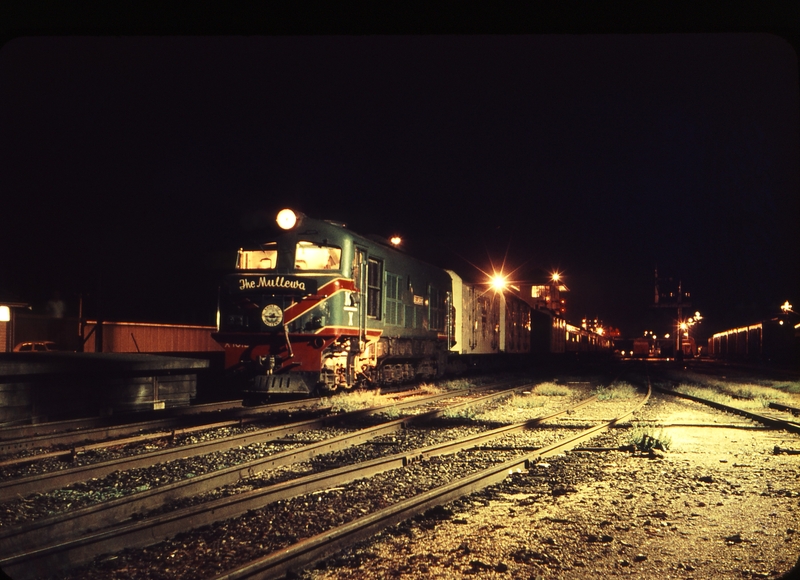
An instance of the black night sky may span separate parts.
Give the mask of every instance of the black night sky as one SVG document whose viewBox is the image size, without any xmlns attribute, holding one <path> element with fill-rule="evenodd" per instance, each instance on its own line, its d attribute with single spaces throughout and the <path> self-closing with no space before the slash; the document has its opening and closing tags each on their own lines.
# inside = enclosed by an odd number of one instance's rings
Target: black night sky
<svg viewBox="0 0 800 580">
<path fill-rule="evenodd" d="M 780 35 L 761 32 L 403 35 L 19 36 L 0 49 L 0 297 L 14 297 L 40 310 L 54 289 L 61 291 L 73 316 L 82 294 L 87 315 L 110 319 L 213 324 L 218 277 L 247 237 L 247 216 L 291 206 L 313 217 L 343 221 L 356 232 L 404 236 L 409 253 L 477 279 L 478 269 L 504 263 L 515 279 L 542 283 L 552 269 L 562 271 L 568 288 L 568 320 L 597 317 L 631 337 L 649 328 L 668 333 L 672 312 L 653 311 L 653 271 L 680 279 L 705 319 L 702 335 L 776 315 L 785 299 L 800 306 L 800 98 L 796 49 Z"/>
</svg>

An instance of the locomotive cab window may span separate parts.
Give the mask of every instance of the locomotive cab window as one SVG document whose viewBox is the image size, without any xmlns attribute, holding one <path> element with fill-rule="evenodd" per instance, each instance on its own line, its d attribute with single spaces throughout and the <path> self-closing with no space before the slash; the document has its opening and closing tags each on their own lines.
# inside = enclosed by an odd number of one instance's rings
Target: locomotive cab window
<svg viewBox="0 0 800 580">
<path fill-rule="evenodd" d="M 250 270 L 259 269 L 272 270 L 276 268 L 277 254 L 277 246 L 274 244 L 270 244 L 261 249 L 251 250 L 239 249 L 237 260 L 236 268 L 240 270 Z"/>
<path fill-rule="evenodd" d="M 312 242 L 304 241 L 299 241 L 296 247 L 294 268 L 297 270 L 339 270 L 341 261 L 341 249 L 334 247 L 318 245 Z"/>
</svg>

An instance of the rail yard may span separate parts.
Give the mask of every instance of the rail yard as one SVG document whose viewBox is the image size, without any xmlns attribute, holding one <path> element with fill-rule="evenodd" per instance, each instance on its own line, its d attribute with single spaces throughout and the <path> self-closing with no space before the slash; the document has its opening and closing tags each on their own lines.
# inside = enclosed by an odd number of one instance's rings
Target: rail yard
<svg viewBox="0 0 800 580">
<path fill-rule="evenodd" d="M 176 409 L 152 421 L 140 414 L 126 426 L 75 421 L 4 428 L 1 432 L 0 567 L 12 578 L 305 578 L 409 577 L 600 578 L 616 575 L 640 578 L 778 578 L 790 571 L 800 550 L 796 520 L 800 504 L 800 481 L 797 475 L 800 394 L 797 377 L 759 373 L 707 361 L 688 363 L 607 362 L 556 373 L 518 372 L 428 383 L 398 392 L 359 391 L 256 407 L 231 402 Z"/>
</svg>

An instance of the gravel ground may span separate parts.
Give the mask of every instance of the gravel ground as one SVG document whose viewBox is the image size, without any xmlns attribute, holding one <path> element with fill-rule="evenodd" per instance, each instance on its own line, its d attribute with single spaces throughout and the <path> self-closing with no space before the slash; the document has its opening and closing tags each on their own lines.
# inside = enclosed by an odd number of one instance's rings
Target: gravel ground
<svg viewBox="0 0 800 580">
<path fill-rule="evenodd" d="M 666 424 L 709 424 L 713 427 L 665 427 L 663 434 L 672 439 L 669 452 L 646 455 L 627 452 L 574 452 L 541 461 L 526 473 L 515 474 L 499 484 L 386 531 L 367 544 L 363 544 L 300 575 L 305 580 L 336 580 L 360 578 L 553 578 L 574 579 L 624 577 L 653 580 L 669 578 L 704 579 L 779 578 L 793 567 L 800 553 L 800 502 L 799 455 L 773 454 L 774 446 L 797 449 L 800 445 L 797 435 L 767 431 L 745 420 L 711 410 L 697 404 L 658 395 L 634 418 L 646 422 L 657 418 Z M 610 447 L 627 444 L 630 428 L 618 428 L 593 440 L 589 445 Z"/>
<path fill-rule="evenodd" d="M 299 574 L 304 580 L 373 578 L 606 578 L 612 576 L 639 578 L 777 578 L 791 568 L 800 552 L 800 484 L 797 467 L 800 455 L 776 454 L 774 448 L 800 449 L 798 435 L 772 431 L 692 402 L 655 394 L 650 403 L 629 422 L 582 445 L 612 451 L 577 451 L 540 460 L 527 471 L 509 476 L 504 482 L 386 530 L 373 539 Z M 279 502 L 230 521 L 192 531 L 154 546 L 104 557 L 83 568 L 52 576 L 60 579 L 207 578 L 233 567 L 242 559 L 259 556 L 402 499 L 512 456 L 502 446 L 542 447 L 560 436 L 554 430 L 542 429 L 491 442 L 491 449 L 453 454 L 310 495 Z M 503 416 L 502 405 L 489 405 L 471 416 L 446 417 L 437 429 L 410 430 L 402 437 L 388 436 L 373 443 L 326 456 L 244 482 L 244 490 L 290 476 L 364 459 L 361 455 L 384 455 L 451 438 L 451 427 L 471 421 L 476 432 L 494 426 Z M 595 403 L 551 424 L 580 428 L 616 416 L 633 406 L 631 399 L 612 399 Z M 513 404 L 513 421 L 524 420 L 567 405 L 571 397 L 536 397 L 536 404 Z M 670 444 L 668 451 L 648 454 L 619 450 L 630 443 L 631 434 L 651 425 L 650 434 Z M 572 397 L 589 388 L 574 386 Z"/>
</svg>

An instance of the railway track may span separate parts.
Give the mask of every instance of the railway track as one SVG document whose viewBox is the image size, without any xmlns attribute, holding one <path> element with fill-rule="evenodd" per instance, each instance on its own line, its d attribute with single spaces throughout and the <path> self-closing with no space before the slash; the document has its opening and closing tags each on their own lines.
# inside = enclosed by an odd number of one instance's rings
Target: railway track
<svg viewBox="0 0 800 580">
<path fill-rule="evenodd" d="M 350 435 L 335 437 L 256 460 L 222 469 L 202 476 L 192 477 L 110 502 L 104 502 L 100 508 L 89 507 L 0 532 L 0 542 L 9 549 L 19 549 L 49 541 L 54 542 L 87 529 L 94 529 L 113 522 L 118 522 L 138 513 L 227 484 L 232 484 L 261 470 L 297 461 L 336 449 L 353 445 L 388 432 L 393 432 L 403 428 L 405 423 L 435 416 L 438 411 L 432 411 L 423 416 L 402 419 L 360 430 Z M 167 458 L 200 453 L 209 449 L 209 443 L 150 454 L 143 458 L 138 456 L 109 464 L 69 470 L 69 474 L 55 473 L 49 485 L 38 484 L 41 489 L 53 488 L 64 481 L 81 481 L 109 470 L 129 469 L 141 463 L 164 462 Z M 379 412 L 383 408 L 374 408 L 347 414 L 272 428 L 255 435 L 231 438 L 212 444 L 240 447 L 247 438 L 273 439 L 322 426 L 327 422 L 352 420 Z M 465 395 L 470 398 L 459 405 L 478 404 L 509 395 L 509 390 L 476 396 L 499 385 L 488 385 L 483 387 L 457 392 L 453 392 L 388 404 L 384 408 L 398 409 L 429 404 Z M 4 493 L 26 491 L 34 481 L 7 481 Z"/>
<path fill-rule="evenodd" d="M 39 470 L 27 477 L 7 477 L 0 484 L 0 492 L 6 497 L 11 497 L 24 493 L 44 492 L 89 479 L 98 478 L 113 472 L 134 469 L 138 467 L 243 447 L 281 438 L 293 433 L 354 420 L 391 408 L 398 410 L 433 403 L 458 396 L 473 396 L 478 393 L 508 385 L 496 383 L 455 392 L 448 392 L 389 403 L 384 406 L 341 414 L 330 414 L 330 408 L 323 407 L 318 409 L 320 416 L 311 419 L 188 445 L 181 445 L 166 449 L 148 452 L 132 451 L 112 460 L 82 465 L 64 469 L 61 463 L 51 470 Z M 131 441 L 144 443 L 151 438 L 174 438 L 179 431 L 175 430 L 122 440 L 112 438 L 97 447 L 106 447 L 123 445 Z M 240 420 L 229 423 L 215 423 L 199 425 L 186 431 L 210 430 L 224 426 L 242 426 L 245 421 Z M 38 459 L 50 458 L 50 454 L 10 459 L 7 464 L 30 463 Z M 283 404 L 262 407 L 262 412 L 281 410 L 288 407 Z M 248 416 L 246 422 L 256 422 L 261 418 Z M 75 456 L 74 448 L 62 455 Z"/>
<path fill-rule="evenodd" d="M 691 400 L 717 409 L 724 412 L 741 416 L 768 426 L 774 429 L 780 429 L 795 433 L 800 433 L 800 424 L 795 421 L 779 418 L 761 413 L 757 413 L 722 403 L 709 399 L 668 389 L 658 388 L 659 392 L 666 394 Z"/>
<path fill-rule="evenodd" d="M 622 415 L 563 438 L 534 452 L 508 460 L 418 494 L 390 506 L 281 549 L 216 576 L 214 580 L 226 580 L 279 578 L 289 572 L 300 569 L 354 544 L 392 525 L 501 481 L 512 473 L 528 469 L 533 461 L 564 452 L 595 436 L 627 418 L 646 403 L 650 396 L 650 388 L 636 405 Z M 535 421 L 507 427 L 501 431 L 532 428 L 543 421 L 557 417 L 577 408 L 576 406 Z M 480 440 L 485 441 L 501 436 L 497 434 L 484 434 Z M 580 407 L 595 401 L 596 396 L 581 402 Z M 462 449 L 470 444 L 465 442 Z"/>
<path fill-rule="evenodd" d="M 0 456 L 27 450 L 44 450 L 81 443 L 103 441 L 109 445 L 122 444 L 118 439 L 132 435 L 143 438 L 150 434 L 154 438 L 161 436 L 160 430 L 183 431 L 210 425 L 226 423 L 233 424 L 243 421 L 254 421 L 264 414 L 302 409 L 318 406 L 320 399 L 315 398 L 253 407 L 242 407 L 240 400 L 171 409 L 168 416 L 143 421 L 139 415 L 127 415 L 128 421 L 110 421 L 104 418 L 82 419 L 0 429 Z M 29 460 L 46 453 L 28 455 Z M 27 457 L 19 457 L 19 461 L 25 461 Z M 7 459 L 4 464 L 11 464 Z"/>
<path fill-rule="evenodd" d="M 62 566 L 64 556 L 73 564 L 76 557 L 80 562 L 89 557 L 87 554 L 107 551 L 109 541 L 100 537 L 109 534 L 108 530 L 94 534 L 94 541 L 106 542 L 105 547 L 95 548 L 86 548 L 92 542 L 85 538 L 72 545 L 65 556 L 55 554 L 62 553 L 62 547 L 55 549 L 56 544 L 65 544 L 64 539 L 88 527 L 101 527 L 132 514 L 163 505 L 171 491 L 161 490 L 162 500 L 145 500 L 153 503 L 140 503 L 144 500 L 143 493 L 135 500 L 108 502 L 103 505 L 101 510 L 89 509 L 73 511 L 58 517 L 40 520 L 4 533 L 2 540 L 4 545 L 13 546 L 15 551 L 26 550 L 27 557 L 18 553 L 10 559 L 6 557 L 0 564 L 3 569 L 20 570 L 32 569 L 34 561 L 45 562 L 39 569 L 53 569 L 51 565 Z M 303 446 L 303 451 L 288 452 L 282 457 L 264 458 L 264 468 L 269 467 L 268 463 L 279 464 L 281 460 L 290 463 L 295 462 L 304 455 L 311 457 L 330 451 L 338 446 L 349 447 L 360 441 L 368 440 L 380 435 L 406 429 L 409 423 L 429 421 L 444 411 L 441 409 L 434 409 L 425 413 L 379 424 L 346 436 L 340 436 L 338 441 L 329 441 L 314 448 L 310 446 Z M 193 526 L 204 518 L 217 518 L 222 516 L 195 515 L 185 515 L 189 520 L 179 518 L 173 514 L 165 514 L 157 525 L 168 531 L 164 533 L 168 536 L 178 530 Z M 485 404 L 499 397 L 508 397 L 513 391 L 507 390 L 486 395 L 472 397 L 450 406 L 451 410 L 458 406 L 465 407 L 471 404 Z M 434 399 L 454 398 L 454 393 L 445 393 L 425 400 L 409 401 L 399 404 L 408 407 L 429 403 Z M 197 495 L 199 488 L 192 477 L 183 487 L 183 496 Z M 235 477 L 230 478 L 233 483 L 237 483 L 244 475 L 253 475 L 255 467 L 251 465 L 244 469 L 236 468 Z M 189 509 L 221 514 L 225 508 L 215 504 L 209 511 L 199 507 L 190 507 Z M 153 534 L 152 530 L 139 532 L 150 538 L 146 543 L 152 543 Z M 223 484 L 218 476 L 215 481 L 206 485 L 212 488 Z M 141 522 L 128 522 L 131 526 L 145 529 Z M 131 546 L 131 539 L 127 536 L 122 545 Z M 235 500 L 232 504 L 249 505 Z M 91 512 L 104 512 L 104 515 L 95 515 Z M 165 520 L 173 520 L 171 524 Z"/>
<path fill-rule="evenodd" d="M 796 434 L 685 399 L 658 392 L 632 422 L 599 437 L 602 446 L 580 447 L 509 476 L 503 482 L 403 523 L 313 567 L 295 568 L 297 578 L 346 579 L 361 577 L 387 577 L 398 571 L 408 578 L 489 576 L 520 577 L 606 578 L 619 575 L 656 580 L 676 573 L 699 578 L 788 577 L 781 574 L 796 564 L 799 547 L 796 528 Z M 669 453 L 621 452 L 621 444 L 641 430 L 675 442 Z M 180 543 L 168 546 L 180 554 Z"/>
<path fill-rule="evenodd" d="M 671 384 L 673 388 L 657 387 L 658 392 L 694 401 L 727 413 L 741 416 L 774 429 L 779 429 L 800 434 L 800 423 L 795 419 L 800 413 L 800 408 L 769 399 L 771 391 L 773 397 L 786 395 L 778 389 L 764 389 L 760 394 L 761 398 L 754 397 L 751 392 L 749 398 L 737 394 L 752 391 L 753 387 L 746 387 L 741 390 L 728 386 L 720 379 L 720 367 L 716 365 L 705 367 L 705 373 L 692 372 L 686 375 L 691 384 L 699 384 L 701 389 L 692 389 L 692 392 L 686 392 L 686 388 L 681 389 L 683 372 L 662 372 L 665 382 Z M 744 408 L 757 401 L 761 401 L 758 405 L 765 409 L 772 409 L 772 412 L 760 411 Z M 751 379 L 752 375 L 743 375 L 741 379 L 759 381 L 759 378 Z M 721 379 L 727 379 L 726 373 Z M 760 384 L 755 388 L 763 388 Z"/>
<path fill-rule="evenodd" d="M 147 500 L 142 493 L 135 501 L 106 502 L 101 509 L 86 508 L 16 528 L 2 538 L 2 542 L 18 552 L 0 562 L 0 568 L 16 570 L 44 570 L 83 562 L 97 554 L 115 550 L 120 547 L 151 543 L 157 538 L 168 537 L 181 530 L 207 524 L 262 505 L 312 490 L 335 487 L 339 481 L 362 477 L 353 466 L 344 466 L 330 474 L 313 474 L 294 482 L 282 482 L 230 498 L 226 498 L 133 522 L 129 521 L 115 532 L 108 528 L 72 542 L 64 540 L 86 528 L 96 529 L 166 503 L 169 492 L 153 490 L 153 496 L 161 495 L 161 500 Z M 487 435 L 473 435 L 459 444 L 446 443 L 422 452 L 402 453 L 382 459 L 376 459 L 361 467 L 373 473 L 395 469 L 399 465 L 408 465 L 468 446 L 478 445 L 480 441 L 500 437 L 514 431 L 533 427 L 532 423 L 524 423 L 511 427 L 505 427 Z M 409 423 L 430 421 L 444 412 L 441 408 L 413 417 L 408 417 L 365 429 L 357 433 L 339 437 L 340 441 L 324 443 L 316 449 L 306 446 L 300 451 L 283 453 L 286 464 L 296 462 L 304 456 L 314 456 L 334 450 L 333 444 L 350 447 L 359 440 L 367 440 L 408 427 Z M 492 399 L 510 395 L 510 390 L 451 405 L 449 410 L 488 402 Z M 198 494 L 200 489 L 192 480 L 181 493 L 185 496 Z M 244 475 L 240 470 L 232 481 L 238 484 Z M 219 487 L 221 480 L 217 478 L 208 488 Z M 419 405 L 421 401 L 409 401 L 406 406 Z M 435 397 L 441 399 L 454 396 L 450 393 Z M 595 400 L 591 398 L 581 404 L 585 405 Z M 575 410 L 563 409 L 560 414 Z"/>
</svg>

